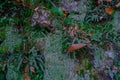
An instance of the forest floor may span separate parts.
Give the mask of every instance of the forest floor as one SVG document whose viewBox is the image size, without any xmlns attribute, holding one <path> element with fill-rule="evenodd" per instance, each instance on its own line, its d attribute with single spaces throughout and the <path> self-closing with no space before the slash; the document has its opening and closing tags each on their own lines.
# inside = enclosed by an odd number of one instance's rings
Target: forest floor
<svg viewBox="0 0 120 80">
<path fill-rule="evenodd" d="M 6 0 L 4 1 L 0 1 L 0 80 L 120 80 L 120 0 Z"/>
</svg>

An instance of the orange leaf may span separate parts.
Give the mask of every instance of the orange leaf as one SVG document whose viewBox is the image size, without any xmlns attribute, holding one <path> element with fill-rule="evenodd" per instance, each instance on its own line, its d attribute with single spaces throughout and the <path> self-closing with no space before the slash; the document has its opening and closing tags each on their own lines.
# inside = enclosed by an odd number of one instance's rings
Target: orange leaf
<svg viewBox="0 0 120 80">
<path fill-rule="evenodd" d="M 28 73 L 24 73 L 24 80 L 30 80 L 30 77 L 29 77 Z"/>
<path fill-rule="evenodd" d="M 105 8 L 105 12 L 110 15 L 113 13 L 113 7 L 111 6 L 109 6 Z"/>
<path fill-rule="evenodd" d="M 32 66 L 30 66 L 30 71 L 34 73 L 35 73 L 35 68 Z"/>
<path fill-rule="evenodd" d="M 81 48 L 85 47 L 87 44 L 81 43 L 77 43 L 79 44 L 73 44 L 68 47 L 68 51 L 71 52 L 72 52 Z"/>
</svg>

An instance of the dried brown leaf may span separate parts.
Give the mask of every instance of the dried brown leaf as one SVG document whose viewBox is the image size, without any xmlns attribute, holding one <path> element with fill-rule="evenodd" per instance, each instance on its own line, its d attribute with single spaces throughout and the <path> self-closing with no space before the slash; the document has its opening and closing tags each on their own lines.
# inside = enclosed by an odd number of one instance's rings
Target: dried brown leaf
<svg viewBox="0 0 120 80">
<path fill-rule="evenodd" d="M 24 80 L 30 80 L 30 75 L 29 77 L 28 73 L 24 73 Z"/>
<path fill-rule="evenodd" d="M 114 6 L 118 7 L 116 8 L 120 7 L 120 2 Z"/>
<path fill-rule="evenodd" d="M 89 33 L 89 36 L 92 37 L 93 33 Z"/>
<path fill-rule="evenodd" d="M 40 6 L 35 7 L 34 11 L 36 11 L 40 8 L 39 7 Z"/>
<path fill-rule="evenodd" d="M 63 16 L 67 17 L 70 13 L 70 10 L 68 9 L 63 8 L 62 11 L 63 9 Z"/>
<path fill-rule="evenodd" d="M 77 43 L 79 44 L 73 44 L 68 47 L 68 51 L 71 52 L 75 51 L 76 50 L 80 49 L 86 46 L 88 44 L 81 43 Z"/>
<path fill-rule="evenodd" d="M 32 66 L 30 66 L 30 71 L 34 73 L 35 73 L 35 68 Z"/>
<path fill-rule="evenodd" d="M 76 36 L 78 31 L 80 31 L 78 29 L 78 25 L 73 26 L 75 27 L 70 27 L 68 28 L 68 32 L 70 36 L 71 37 L 75 37 Z"/>
<path fill-rule="evenodd" d="M 2 71 L 5 71 L 7 65 L 7 61 L 4 61 L 4 65 Z"/>
<path fill-rule="evenodd" d="M 102 15 L 101 17 L 100 15 L 100 21 L 104 20 L 103 19 Z"/>
<path fill-rule="evenodd" d="M 113 13 L 113 7 L 111 6 L 109 6 L 105 8 L 105 12 L 110 15 Z"/>
<path fill-rule="evenodd" d="M 27 65 L 24 70 L 26 72 L 28 72 L 29 68 L 29 66 Z"/>
</svg>

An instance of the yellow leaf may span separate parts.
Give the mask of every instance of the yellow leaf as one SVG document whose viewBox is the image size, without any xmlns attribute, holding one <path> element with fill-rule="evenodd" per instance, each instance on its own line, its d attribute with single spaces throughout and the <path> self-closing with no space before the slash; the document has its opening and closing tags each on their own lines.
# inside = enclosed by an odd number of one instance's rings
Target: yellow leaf
<svg viewBox="0 0 120 80">
<path fill-rule="evenodd" d="M 70 10 L 68 9 L 63 9 L 63 16 L 67 17 L 70 13 Z"/>
<path fill-rule="evenodd" d="M 113 13 L 113 7 L 111 6 L 109 6 L 105 8 L 105 12 L 110 15 Z"/>
</svg>

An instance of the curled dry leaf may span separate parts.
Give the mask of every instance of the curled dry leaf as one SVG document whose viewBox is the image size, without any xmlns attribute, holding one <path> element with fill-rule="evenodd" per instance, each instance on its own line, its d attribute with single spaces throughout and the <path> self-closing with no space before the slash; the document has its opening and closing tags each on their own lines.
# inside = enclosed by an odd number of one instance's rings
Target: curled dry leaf
<svg viewBox="0 0 120 80">
<path fill-rule="evenodd" d="M 32 66 L 30 66 L 30 71 L 34 73 L 35 73 L 35 68 Z"/>
<path fill-rule="evenodd" d="M 73 44 L 68 47 L 68 51 L 71 52 L 75 51 L 76 50 L 80 49 L 86 46 L 88 44 L 81 43 L 77 43 L 79 44 Z"/>
<path fill-rule="evenodd" d="M 113 13 L 113 7 L 111 6 L 109 6 L 105 8 L 105 12 L 110 15 Z"/>
<path fill-rule="evenodd" d="M 30 75 L 29 77 L 28 73 L 24 73 L 24 80 L 30 80 Z"/>
</svg>

